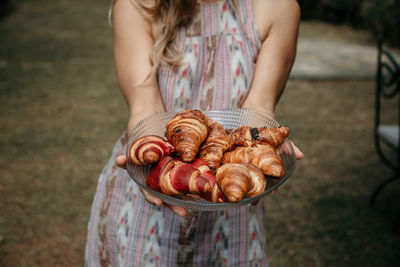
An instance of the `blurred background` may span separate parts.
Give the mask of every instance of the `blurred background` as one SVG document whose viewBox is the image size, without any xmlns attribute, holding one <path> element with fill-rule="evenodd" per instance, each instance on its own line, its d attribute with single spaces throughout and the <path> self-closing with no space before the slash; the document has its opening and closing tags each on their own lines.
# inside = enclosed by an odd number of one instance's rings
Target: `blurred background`
<svg viewBox="0 0 400 267">
<path fill-rule="evenodd" d="M 76 0 L 60 0 L 56 1 L 0 0 L 0 261 L 0 266 L 82 266 L 87 223 L 98 176 L 109 157 L 112 147 L 125 128 L 127 109 L 119 92 L 114 70 L 112 51 L 112 29 L 107 20 L 110 1 Z M 278 194 L 267 196 L 268 214 L 265 223 L 268 236 L 267 252 L 272 266 L 400 266 L 400 234 L 393 231 L 393 222 L 400 214 L 400 185 L 398 181 L 384 189 L 373 206 L 368 205 L 374 189 L 392 173 L 380 160 L 375 150 L 373 133 L 377 53 L 376 36 L 383 36 L 385 46 L 398 58 L 400 41 L 400 2 L 393 0 L 301 0 L 302 13 L 297 58 L 285 92 L 277 108 L 277 120 L 292 128 L 291 139 L 305 152 L 305 158 L 298 163 L 295 173 L 281 188 Z M 398 113 L 396 100 L 385 108 L 395 117 Z"/>
</svg>

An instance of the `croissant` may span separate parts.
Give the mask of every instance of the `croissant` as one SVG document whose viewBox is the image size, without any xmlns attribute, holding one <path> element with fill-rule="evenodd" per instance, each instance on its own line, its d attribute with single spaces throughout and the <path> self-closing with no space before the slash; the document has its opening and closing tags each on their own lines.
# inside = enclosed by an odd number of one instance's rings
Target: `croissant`
<svg viewBox="0 0 400 267">
<path fill-rule="evenodd" d="M 229 150 L 233 150 L 235 147 L 240 146 L 249 146 L 252 144 L 253 138 L 251 132 L 251 127 L 247 126 L 242 126 L 234 130 L 229 130 L 227 131 L 229 135 Z"/>
<path fill-rule="evenodd" d="M 196 158 L 191 165 L 199 170 L 202 176 L 208 180 L 209 180 L 211 188 L 211 192 L 201 195 L 201 197 L 209 201 L 216 203 L 222 203 L 227 202 L 227 198 L 226 197 L 221 190 L 216 181 L 216 178 L 212 173 L 207 163 L 203 160 L 199 158 Z"/>
<path fill-rule="evenodd" d="M 167 142 L 162 138 L 158 136 L 152 135 L 148 135 L 138 139 L 130 146 L 128 156 L 129 160 L 135 164 L 139 166 L 149 165 L 158 161 L 165 156 L 169 155 L 174 152 L 174 148 L 171 144 Z"/>
<path fill-rule="evenodd" d="M 243 162 L 252 164 L 258 168 L 266 175 L 267 175 L 279 178 L 283 176 L 284 172 L 283 163 L 276 151 L 271 145 L 267 144 L 257 144 L 257 143 L 250 147 L 238 147 L 231 151 L 224 154 L 223 159 L 223 163 L 239 163 Z"/>
<path fill-rule="evenodd" d="M 209 118 L 199 110 L 186 110 L 176 114 L 167 124 L 166 127 L 165 135 L 167 139 L 174 147 L 179 156 L 183 161 L 188 163 L 193 161 L 199 149 L 201 143 L 207 138 L 208 132 Z"/>
<path fill-rule="evenodd" d="M 283 126 L 271 128 L 267 127 L 253 128 L 251 130 L 251 135 L 252 133 L 253 140 L 263 143 L 267 143 L 274 147 L 276 147 L 283 142 L 285 138 L 289 135 L 290 131 L 288 127 L 284 126 Z"/>
<path fill-rule="evenodd" d="M 148 175 L 146 179 L 146 185 L 150 188 L 158 192 L 162 192 L 161 187 L 160 178 L 165 176 L 175 165 L 175 159 L 169 156 L 165 156 L 155 165 L 151 168 Z"/>
<path fill-rule="evenodd" d="M 236 146 L 251 146 L 255 141 L 263 143 L 267 143 L 275 147 L 276 147 L 283 142 L 285 138 L 289 135 L 290 131 L 288 127 L 284 126 L 276 127 L 272 128 L 266 127 L 252 128 L 248 126 L 242 126 L 236 129 L 228 131 L 229 133 L 229 139 L 230 141 L 229 150 L 233 150 Z"/>
<path fill-rule="evenodd" d="M 205 142 L 201 145 L 199 154 L 199 158 L 203 159 L 208 165 L 214 175 L 217 170 L 221 165 L 223 154 L 229 147 L 229 139 L 223 127 L 220 123 L 213 121 L 209 126 L 209 134 Z"/>
<path fill-rule="evenodd" d="M 262 172 L 257 168 L 250 164 L 246 163 L 226 163 L 219 168 L 216 175 L 216 179 L 221 189 L 229 201 L 230 202 L 237 202 L 241 200 L 245 197 L 252 197 L 262 193 L 265 189 L 266 184 L 266 180 Z"/>
<path fill-rule="evenodd" d="M 215 178 L 212 184 L 209 179 L 202 176 L 200 170 L 186 163 L 168 156 L 166 156 L 154 166 L 150 170 L 149 174 L 146 180 L 146 185 L 150 188 L 169 196 L 174 196 L 182 194 L 186 194 L 205 195 L 210 194 L 215 183 Z"/>
</svg>

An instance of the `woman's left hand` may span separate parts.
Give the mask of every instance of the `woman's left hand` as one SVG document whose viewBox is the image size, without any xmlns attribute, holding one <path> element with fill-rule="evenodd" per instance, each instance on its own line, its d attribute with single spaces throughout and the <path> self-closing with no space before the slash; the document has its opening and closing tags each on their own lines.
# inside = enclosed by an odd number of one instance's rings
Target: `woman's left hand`
<svg viewBox="0 0 400 267">
<path fill-rule="evenodd" d="M 293 141 L 292 143 L 296 157 L 297 160 L 299 160 L 304 158 L 304 154 L 297 146 L 293 144 Z"/>
</svg>

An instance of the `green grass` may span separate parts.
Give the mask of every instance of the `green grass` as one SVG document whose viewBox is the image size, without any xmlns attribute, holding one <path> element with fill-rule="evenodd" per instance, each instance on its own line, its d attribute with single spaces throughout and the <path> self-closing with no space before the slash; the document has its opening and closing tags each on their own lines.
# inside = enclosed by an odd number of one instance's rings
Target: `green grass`
<svg viewBox="0 0 400 267">
<path fill-rule="evenodd" d="M 292 179 L 280 189 L 279 193 L 267 199 L 269 210 L 266 225 L 269 236 L 268 248 L 273 266 L 395 266 L 399 260 L 400 237 L 391 232 L 392 223 L 395 217 L 400 214 L 399 201 L 400 183 L 394 184 L 378 198 L 377 205 L 373 208 L 368 205 L 370 194 L 378 183 L 391 174 L 381 163 L 375 152 L 373 142 L 374 83 L 370 81 L 297 81 L 290 82 L 278 110 L 280 120 L 291 126 L 293 138 L 307 156 L 300 162 Z"/>
<path fill-rule="evenodd" d="M 0 210 L 0 266 L 23 266 L 60 265 L 67 266 L 82 265 L 87 220 L 98 176 L 109 155 L 113 144 L 124 129 L 127 110 L 118 89 L 114 72 L 112 54 L 112 32 L 107 23 L 108 1 L 94 4 L 89 1 L 79 2 L 57 1 L 57 3 L 20 1 L 16 4 L 17 11 L 0 23 L 0 32 L 2 39 L 0 53 L 0 164 L 1 175 L 0 190 L 1 195 Z"/>
<path fill-rule="evenodd" d="M 111 28 L 107 24 L 108 1 L 34 1 L 16 0 L 16 10 L 0 23 L 0 129 L 0 266 L 82 266 L 88 216 L 99 173 L 106 162 L 113 145 L 125 127 L 127 110 L 118 89 L 113 66 Z M 292 129 L 291 137 L 307 156 L 298 165 L 294 174 L 276 194 L 267 198 L 268 214 L 265 224 L 268 234 L 268 250 L 271 266 L 394 266 L 399 263 L 400 237 L 391 232 L 391 222 L 400 212 L 398 208 L 400 188 L 399 182 L 383 192 L 374 208 L 368 206 L 368 199 L 375 186 L 391 173 L 380 162 L 374 150 L 372 138 L 374 89 L 374 81 L 366 80 L 304 81 L 296 80 L 289 82 L 278 108 L 278 119 Z M 336 28 L 328 26 L 319 32 L 331 38 L 339 32 Z M 313 33 L 314 23 L 306 23 L 302 29 L 302 36 Z"/>
</svg>

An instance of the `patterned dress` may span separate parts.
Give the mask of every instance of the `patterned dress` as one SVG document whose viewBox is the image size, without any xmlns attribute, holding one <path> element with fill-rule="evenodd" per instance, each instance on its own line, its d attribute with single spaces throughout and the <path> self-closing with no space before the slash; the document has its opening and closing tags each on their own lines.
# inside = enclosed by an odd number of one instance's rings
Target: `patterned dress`
<svg viewBox="0 0 400 267">
<path fill-rule="evenodd" d="M 181 218 L 165 207 L 158 207 L 146 202 L 138 187 L 128 176 L 125 170 L 115 167 L 114 160 L 117 155 L 125 153 L 127 139 L 124 133 L 114 147 L 110 160 L 101 173 L 93 203 L 88 228 L 85 261 L 85 266 L 263 266 L 267 266 L 264 226 L 264 205 L 249 206 L 217 212 L 203 211 L 190 211 L 186 218 Z M 239 107 L 245 99 L 252 80 L 256 57 L 260 47 L 260 39 L 258 35 L 253 13 L 252 0 L 237 0 L 234 6 L 230 0 L 210 4 L 200 4 L 200 9 L 191 24 L 180 30 L 176 41 L 178 46 L 185 54 L 185 64 L 177 68 L 170 67 L 159 71 L 159 85 L 166 111 L 179 111 L 189 108 L 205 110 Z"/>
</svg>

